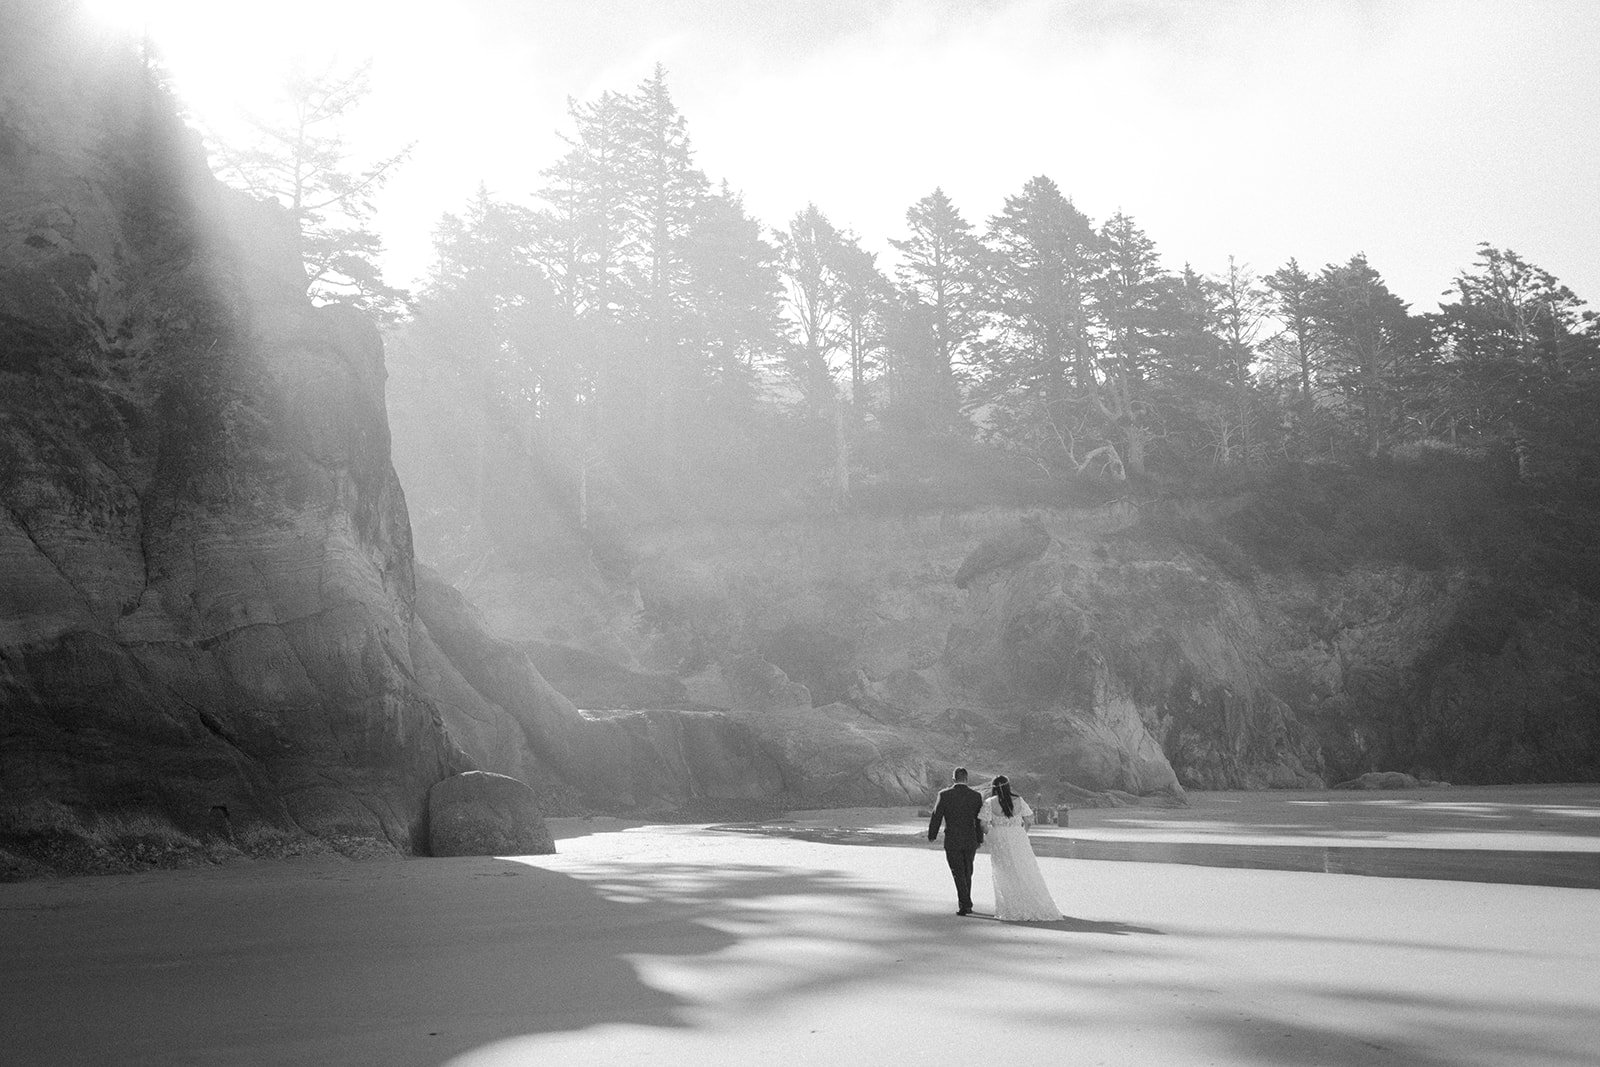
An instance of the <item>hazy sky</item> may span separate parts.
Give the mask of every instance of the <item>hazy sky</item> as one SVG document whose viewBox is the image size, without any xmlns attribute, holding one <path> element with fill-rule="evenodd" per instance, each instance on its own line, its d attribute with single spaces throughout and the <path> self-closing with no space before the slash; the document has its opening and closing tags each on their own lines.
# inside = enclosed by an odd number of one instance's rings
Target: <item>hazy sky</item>
<svg viewBox="0 0 1600 1067">
<path fill-rule="evenodd" d="M 1220 271 L 1230 254 L 1264 274 L 1294 255 L 1310 269 L 1363 251 L 1402 297 L 1427 311 L 1483 239 L 1518 251 L 1600 306 L 1600 21 L 1590 0 L 526 0 L 456 0 L 446 3 L 280 0 L 253 13 L 195 0 L 99 1 L 126 12 L 140 5 L 194 111 L 218 116 L 260 95 L 274 64 L 296 48 L 349 61 L 374 58 L 374 93 L 360 113 L 359 141 L 376 151 L 416 139 L 416 154 L 384 195 L 381 220 L 396 281 L 422 272 L 439 213 L 458 210 L 482 180 L 499 196 L 526 200 L 560 151 L 567 99 L 632 88 L 661 61 L 706 173 L 743 191 L 748 209 L 772 227 L 811 201 L 877 251 L 903 231 L 905 208 L 940 184 L 979 226 L 1034 174 L 1049 174 L 1097 223 L 1121 208 L 1154 238 L 1169 265 Z"/>
</svg>

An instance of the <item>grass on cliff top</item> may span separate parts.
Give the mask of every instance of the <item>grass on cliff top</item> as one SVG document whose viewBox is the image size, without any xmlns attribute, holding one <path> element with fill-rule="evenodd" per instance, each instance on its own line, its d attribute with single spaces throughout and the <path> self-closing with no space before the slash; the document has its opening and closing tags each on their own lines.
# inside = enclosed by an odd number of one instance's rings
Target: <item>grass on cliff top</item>
<svg viewBox="0 0 1600 1067">
<path fill-rule="evenodd" d="M 1360 466 L 1325 464 L 1288 465 L 1263 471 L 1229 472 L 1185 486 L 1143 506 L 1137 534 L 1147 540 L 1180 544 L 1207 557 L 1235 578 L 1248 579 L 1258 568 L 1270 572 L 1298 571 L 1314 575 L 1344 572 L 1363 563 L 1407 565 L 1423 571 L 1467 568 L 1492 584 L 1514 587 L 1568 588 L 1593 599 L 1600 594 L 1600 512 L 1586 499 L 1545 486 L 1518 483 L 1509 471 L 1484 456 L 1440 446 L 1401 449 L 1383 463 Z M 1231 509 L 1216 506 L 1226 498 L 1243 504 Z"/>
</svg>

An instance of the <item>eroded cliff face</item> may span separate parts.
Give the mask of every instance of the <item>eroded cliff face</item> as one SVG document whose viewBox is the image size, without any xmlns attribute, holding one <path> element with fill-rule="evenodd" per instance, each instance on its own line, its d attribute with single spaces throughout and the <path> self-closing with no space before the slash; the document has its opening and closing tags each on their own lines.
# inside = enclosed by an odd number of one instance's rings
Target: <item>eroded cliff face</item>
<svg viewBox="0 0 1600 1067">
<path fill-rule="evenodd" d="M 422 789 L 466 764 L 413 679 L 411 550 L 404 498 L 389 463 L 381 343 L 373 327 L 348 309 L 310 307 L 292 250 L 273 214 L 234 202 L 210 179 L 198 141 L 135 57 L 95 44 L 66 8 L 40 5 L 9 13 L 0 70 L 0 380 L 0 783 L 11 806 L 38 800 L 60 819 L 161 818 L 189 837 L 316 838 L 356 852 L 374 845 L 407 849 L 418 839 Z M 277 228 L 277 240 L 240 248 L 238 234 Z"/>
<path fill-rule="evenodd" d="M 726 684 L 731 667 L 762 657 L 806 689 L 858 714 L 902 738 L 901 778 L 924 777 L 907 795 L 933 788 L 952 762 L 1015 775 L 1047 803 L 1096 793 L 1178 799 L 1185 788 L 1312 787 L 1323 783 L 1318 743 L 1275 691 L 1268 655 L 1273 615 L 1254 592 L 1197 554 L 1150 544 L 1134 535 L 1139 509 L 1127 504 L 1024 516 L 1004 511 L 823 524 L 663 531 L 644 548 L 639 580 L 643 609 L 636 635 L 642 658 L 663 667 L 682 651 L 729 639 L 736 648 L 689 676 L 690 688 L 706 699 L 761 713 L 761 702 Z"/>
<path fill-rule="evenodd" d="M 812 796 L 821 803 L 919 803 L 955 762 L 1012 774 L 1044 801 L 1086 802 L 1086 792 L 1177 798 L 1183 789 L 1317 788 L 1378 769 L 1467 782 L 1585 779 L 1595 774 L 1600 652 L 1595 604 L 1577 589 L 1510 587 L 1463 566 L 1370 560 L 1335 569 L 1264 568 L 1219 532 L 1257 502 L 1230 497 L 1156 519 L 1132 504 L 1027 514 L 1000 511 L 792 523 L 661 527 L 640 537 L 633 576 L 576 618 L 567 599 L 538 600 L 513 581 L 501 583 L 515 603 L 489 614 L 502 633 L 533 618 L 550 632 L 588 634 L 592 650 L 615 649 L 651 671 L 677 673 L 692 698 L 745 722 L 785 776 L 784 797 Z"/>
<path fill-rule="evenodd" d="M 135 54 L 95 40 L 64 3 L 0 7 L 0 581 L 0 872 L 108 870 L 185 859 L 334 848 L 350 854 L 421 849 L 428 787 L 467 768 L 512 773 L 537 789 L 550 810 L 667 808 L 761 800 L 779 789 L 774 771 L 738 724 L 713 712 L 645 711 L 600 719 L 586 716 L 544 682 L 526 652 L 490 639 L 464 601 L 424 575 L 420 604 L 405 499 L 390 462 L 382 343 L 373 326 L 349 308 L 310 306 L 293 236 L 282 213 L 225 190 L 210 177 L 199 141 Z"/>
</svg>

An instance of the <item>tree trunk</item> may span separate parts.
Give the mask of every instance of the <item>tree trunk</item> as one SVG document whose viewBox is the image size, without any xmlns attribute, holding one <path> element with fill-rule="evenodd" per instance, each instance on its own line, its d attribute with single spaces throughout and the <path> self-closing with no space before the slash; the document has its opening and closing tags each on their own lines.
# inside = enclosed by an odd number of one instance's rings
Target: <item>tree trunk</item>
<svg viewBox="0 0 1600 1067">
<path fill-rule="evenodd" d="M 833 472 L 833 502 L 835 511 L 844 511 L 848 506 L 850 494 L 849 453 L 846 420 L 843 400 L 836 387 L 833 394 L 834 461 Z"/>
</svg>

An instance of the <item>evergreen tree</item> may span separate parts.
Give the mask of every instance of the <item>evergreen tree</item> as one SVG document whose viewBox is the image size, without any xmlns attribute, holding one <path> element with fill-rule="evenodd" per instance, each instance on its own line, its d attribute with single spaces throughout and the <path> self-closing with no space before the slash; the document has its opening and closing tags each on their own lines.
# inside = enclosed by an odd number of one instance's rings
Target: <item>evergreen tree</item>
<svg viewBox="0 0 1600 1067">
<path fill-rule="evenodd" d="M 688 247 L 694 225 L 709 194 L 709 182 L 693 164 L 686 124 L 670 97 L 660 64 L 629 100 L 631 162 L 624 172 L 633 217 L 639 284 L 637 306 L 642 348 L 641 386 L 643 392 L 642 423 L 652 445 L 645 455 L 659 462 L 664 475 L 680 462 L 679 441 L 685 430 L 688 398 L 698 392 L 705 369 L 701 354 L 687 345 L 689 285 Z"/>
<path fill-rule="evenodd" d="M 1030 179 L 1020 194 L 1007 198 L 1001 213 L 990 220 L 986 237 L 989 261 L 983 301 L 993 331 L 980 360 L 979 387 L 975 395 L 993 435 L 1006 444 L 1079 467 L 1106 455 L 1109 442 L 1104 432 L 1090 434 L 1105 441 L 1079 456 L 1081 438 L 1088 427 L 1081 406 L 1088 399 L 1100 402 L 1099 358 L 1094 333 L 1094 291 L 1102 268 L 1100 241 L 1091 223 L 1046 176 Z M 1119 472 L 1123 462 L 1109 447 Z"/>
<path fill-rule="evenodd" d="M 893 288 L 877 265 L 875 254 L 865 251 L 853 235 L 845 234 L 836 250 L 836 271 L 839 284 L 839 317 L 851 386 L 851 406 L 859 423 L 870 405 L 868 393 L 869 378 L 879 369 L 888 334 L 888 318 L 893 300 Z"/>
<path fill-rule="evenodd" d="M 1512 448 L 1521 477 L 1531 477 L 1538 466 L 1551 464 L 1553 451 L 1569 457 L 1584 449 L 1576 443 L 1592 436 L 1586 431 L 1571 434 L 1600 381 L 1600 337 L 1594 313 L 1552 275 L 1511 252 L 1482 243 L 1473 269 L 1457 276 L 1451 291 L 1457 298 L 1442 306 L 1436 321 L 1444 348 L 1444 361 L 1438 365 L 1440 418 L 1452 442 L 1461 434 L 1479 442 L 1498 441 Z"/>
<path fill-rule="evenodd" d="M 384 281 L 378 262 L 383 243 L 373 226 L 374 198 L 411 151 L 411 146 L 361 167 L 353 162 L 341 128 L 369 93 L 370 62 L 344 74 L 329 70 L 313 73 L 296 63 L 283 80 L 278 114 L 249 117 L 250 142 L 235 146 L 213 135 L 212 144 L 219 176 L 258 197 L 274 201 L 286 208 L 296 226 L 310 294 L 318 300 L 343 300 L 391 319 L 401 311 L 406 293 Z"/>
<path fill-rule="evenodd" d="M 700 201 L 685 251 L 687 274 L 686 345 L 699 353 L 701 372 L 685 413 L 698 413 L 685 421 L 695 435 L 698 454 L 717 454 L 727 462 L 748 462 L 750 436 L 760 400 L 760 376 L 765 365 L 784 352 L 777 251 L 763 237 L 761 225 L 747 214 L 740 198 L 725 185 Z"/>
<path fill-rule="evenodd" d="M 1410 314 L 1408 306 L 1391 292 L 1363 255 L 1358 254 L 1345 264 L 1329 264 L 1317 279 L 1310 308 L 1312 320 L 1325 341 L 1330 380 L 1351 415 L 1365 455 L 1371 459 L 1386 453 L 1402 420 L 1405 397 L 1399 383 L 1427 342 L 1426 324 Z"/>
<path fill-rule="evenodd" d="M 1221 453 L 1223 464 L 1248 463 L 1258 459 L 1264 445 L 1260 397 L 1256 389 L 1253 369 L 1259 352 L 1260 340 L 1268 315 L 1267 292 L 1251 270 L 1229 256 L 1226 271 L 1212 280 L 1217 299 L 1217 332 L 1219 340 L 1219 369 L 1223 385 L 1229 391 L 1232 411 L 1231 421 L 1238 435 Z"/>
<path fill-rule="evenodd" d="M 835 508 L 845 507 L 850 492 L 848 448 L 843 404 L 833 377 L 832 358 L 848 345 L 845 315 L 847 284 L 841 273 L 845 247 L 853 241 L 840 233 L 813 202 L 794 216 L 786 230 L 777 232 L 776 239 L 787 296 L 787 310 L 798 340 L 790 349 L 791 372 L 806 398 L 809 415 L 819 425 L 827 425 L 832 431 L 831 499 Z"/>
<path fill-rule="evenodd" d="M 1180 344 L 1186 338 L 1180 327 L 1182 319 L 1170 278 L 1160 267 L 1155 244 L 1130 216 L 1118 211 L 1099 230 L 1101 272 L 1095 280 L 1095 318 L 1105 345 L 1093 380 L 1093 395 L 1108 438 L 1121 439 L 1120 457 L 1130 474 L 1145 474 L 1147 447 L 1161 416 L 1151 397 L 1152 382 L 1162 376 L 1194 375 L 1195 350 Z"/>
<path fill-rule="evenodd" d="M 1293 258 L 1264 280 L 1269 292 L 1269 305 L 1282 328 L 1269 342 L 1267 348 L 1275 377 L 1291 381 L 1293 394 L 1293 440 L 1300 455 L 1310 454 L 1318 389 L 1324 372 L 1324 344 L 1313 319 L 1314 281 Z"/>
<path fill-rule="evenodd" d="M 746 212 L 741 198 L 725 184 L 699 202 L 685 249 L 689 309 L 693 317 L 692 336 L 704 347 L 713 379 L 742 375 L 748 378 L 760 364 L 779 353 L 782 328 L 779 311 L 781 285 L 775 248 L 762 235 L 761 225 Z"/>
<path fill-rule="evenodd" d="M 1153 389 L 1160 418 L 1179 445 L 1178 458 L 1184 462 L 1200 462 L 1214 466 L 1228 466 L 1243 459 L 1246 423 L 1239 409 L 1238 387 L 1225 337 L 1225 299 L 1221 282 L 1202 275 L 1187 263 L 1177 275 L 1169 277 L 1164 287 L 1162 352 Z"/>
<path fill-rule="evenodd" d="M 924 406 L 910 417 L 925 428 L 948 426 L 958 412 L 960 372 L 971 360 L 981 329 L 982 246 L 968 223 L 940 187 L 906 210 L 907 238 L 889 240 L 901 257 L 894 271 L 901 290 L 927 310 L 918 316 L 927 332 L 927 343 L 917 343 L 900 354 L 920 353 L 920 358 L 907 358 L 897 375 L 909 388 L 905 394 Z"/>
</svg>

